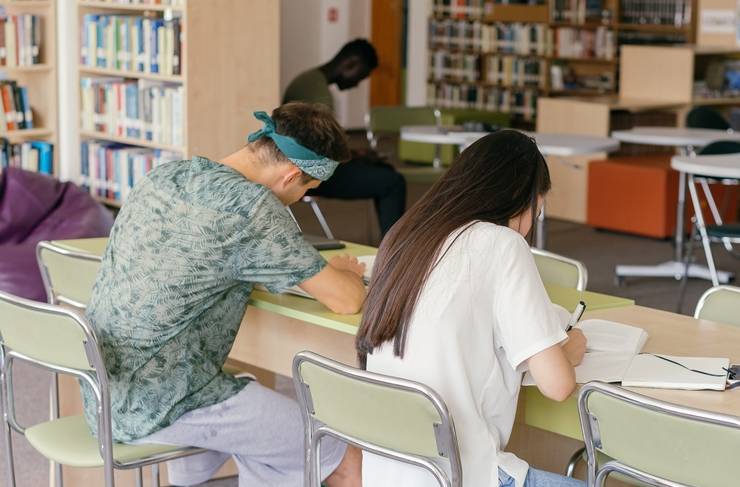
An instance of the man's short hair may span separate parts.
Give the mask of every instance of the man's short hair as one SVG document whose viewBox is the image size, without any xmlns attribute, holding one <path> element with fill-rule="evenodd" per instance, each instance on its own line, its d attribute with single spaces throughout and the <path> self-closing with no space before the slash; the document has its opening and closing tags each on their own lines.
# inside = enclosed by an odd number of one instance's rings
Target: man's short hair
<svg viewBox="0 0 740 487">
<path fill-rule="evenodd" d="M 336 120 L 331 110 L 323 104 L 299 102 L 289 102 L 274 109 L 271 115 L 275 123 L 277 133 L 292 137 L 302 145 L 318 154 L 343 163 L 350 158 L 350 152 L 345 132 Z M 254 142 L 256 148 L 265 148 L 270 150 L 272 159 L 290 161 L 279 150 L 273 141 L 266 136 Z M 305 179 L 310 180 L 310 176 L 306 175 Z"/>
<path fill-rule="evenodd" d="M 378 65 L 378 59 L 376 51 L 373 45 L 367 39 L 358 38 L 344 45 L 335 56 L 334 60 L 341 60 L 353 56 L 360 57 L 370 71 L 374 70 Z"/>
</svg>

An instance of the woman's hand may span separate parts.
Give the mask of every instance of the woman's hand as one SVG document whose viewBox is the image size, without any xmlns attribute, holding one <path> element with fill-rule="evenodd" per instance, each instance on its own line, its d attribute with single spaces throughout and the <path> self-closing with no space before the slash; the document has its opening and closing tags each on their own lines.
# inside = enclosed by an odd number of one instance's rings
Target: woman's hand
<svg viewBox="0 0 740 487">
<path fill-rule="evenodd" d="M 568 334 L 569 339 L 562 345 L 563 350 L 568 360 L 574 368 L 582 362 L 586 349 L 587 342 L 585 336 L 581 330 L 574 327 Z"/>
</svg>

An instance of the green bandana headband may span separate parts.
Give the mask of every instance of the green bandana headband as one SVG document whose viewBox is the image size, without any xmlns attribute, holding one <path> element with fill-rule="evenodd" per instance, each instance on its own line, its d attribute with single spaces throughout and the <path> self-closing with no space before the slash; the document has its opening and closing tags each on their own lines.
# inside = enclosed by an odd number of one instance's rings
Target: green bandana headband
<svg viewBox="0 0 740 487">
<path fill-rule="evenodd" d="M 263 137 L 267 137 L 273 140 L 280 151 L 294 164 L 307 174 L 318 180 L 325 181 L 329 179 L 339 164 L 338 162 L 327 157 L 320 155 L 298 143 L 294 138 L 276 133 L 275 124 L 271 117 L 264 111 L 256 111 L 253 116 L 264 123 L 263 128 L 248 135 L 248 142 L 253 142 Z"/>
</svg>

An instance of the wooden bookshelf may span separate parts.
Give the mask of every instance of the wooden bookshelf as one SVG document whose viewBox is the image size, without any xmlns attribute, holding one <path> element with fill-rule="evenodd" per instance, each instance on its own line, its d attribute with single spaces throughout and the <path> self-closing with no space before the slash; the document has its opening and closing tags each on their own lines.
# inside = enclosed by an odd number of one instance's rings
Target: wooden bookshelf
<svg viewBox="0 0 740 487">
<path fill-rule="evenodd" d="M 183 87 L 182 126 L 182 146 L 79 129 L 80 141 L 104 141 L 145 148 L 176 152 L 187 158 L 197 155 L 218 159 L 238 149 L 245 143 L 247 134 L 259 126 L 251 112 L 262 110 L 270 111 L 280 103 L 279 82 L 279 3 L 272 0 L 185 0 L 182 6 L 125 4 L 95 0 L 77 0 L 78 12 L 78 25 L 81 30 L 85 15 L 125 15 L 180 19 L 182 30 L 181 75 L 176 75 L 122 70 L 79 64 L 76 71 L 80 79 L 108 77 L 159 82 Z M 116 207 L 115 200 L 100 199 L 105 205 Z M 247 48 L 255 45 L 265 46 L 257 50 Z M 80 46 L 78 42 L 76 58 L 80 58 Z"/>
<path fill-rule="evenodd" d="M 490 0 L 482 0 L 476 14 L 467 16 L 460 12 L 448 14 L 435 2 L 433 19 L 437 21 L 467 21 L 473 24 L 489 25 L 498 24 L 508 25 L 516 23 L 531 25 L 545 25 L 549 30 L 544 39 L 553 54 L 504 52 L 488 52 L 483 48 L 458 47 L 468 42 L 468 38 L 464 36 L 457 40 L 450 41 L 447 48 L 444 43 L 430 39 L 430 51 L 444 51 L 461 56 L 477 55 L 481 58 L 477 65 L 480 74 L 474 82 L 464 79 L 443 79 L 434 76 L 434 68 L 430 66 L 433 80 L 428 83 L 428 91 L 431 104 L 436 104 L 439 93 L 449 93 L 439 87 L 439 83 L 449 83 L 455 94 L 455 82 L 461 86 L 458 97 L 466 97 L 462 85 L 484 85 L 487 57 L 493 55 L 545 59 L 547 64 L 544 72 L 538 75 L 545 78 L 544 87 L 527 86 L 536 90 L 538 96 L 592 96 L 615 95 L 619 87 L 619 54 L 621 45 L 669 37 L 676 42 L 690 43 L 695 40 L 696 14 L 684 25 L 674 25 L 639 22 L 627 22 L 622 19 L 634 19 L 636 15 L 622 0 L 602 0 L 601 13 L 590 17 L 582 15 L 577 20 L 574 12 L 569 15 L 556 15 L 556 5 L 564 6 L 556 0 L 546 0 L 541 4 L 500 4 Z M 607 52 L 611 51 L 608 46 L 614 46 L 611 55 L 583 56 L 572 56 L 570 52 L 557 53 L 558 29 L 574 29 L 576 37 L 580 31 L 594 31 L 606 29 L 606 36 L 612 40 L 607 42 Z M 564 78 L 574 77 L 581 80 L 577 87 L 554 89 L 551 76 L 552 65 L 562 66 Z M 470 70 L 472 65 L 468 61 L 447 57 L 453 66 L 460 69 L 455 62 L 462 62 L 463 69 Z M 696 12 L 699 1 L 730 1 L 726 0 L 687 0 L 691 12 Z M 521 85 L 512 88 L 522 89 Z M 481 39 L 482 45 L 487 41 Z"/>
<path fill-rule="evenodd" d="M 0 136 L 6 138 L 12 143 L 20 143 L 33 140 L 41 140 L 49 142 L 54 145 L 54 176 L 59 175 L 59 161 L 56 148 L 58 140 L 57 126 L 58 122 L 58 100 L 56 72 L 56 2 L 48 0 L 1 0 L 0 5 L 8 15 L 31 14 L 41 17 L 40 63 L 28 66 L 0 66 L 0 72 L 4 78 L 17 81 L 18 85 L 26 87 L 33 116 L 34 128 L 7 131 Z"/>
</svg>

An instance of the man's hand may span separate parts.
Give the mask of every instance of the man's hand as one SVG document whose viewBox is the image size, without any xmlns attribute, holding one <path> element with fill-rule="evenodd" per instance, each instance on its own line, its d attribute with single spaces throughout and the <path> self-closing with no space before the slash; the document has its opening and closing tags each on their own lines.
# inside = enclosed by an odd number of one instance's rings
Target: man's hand
<svg viewBox="0 0 740 487">
<path fill-rule="evenodd" d="M 563 350 L 568 360 L 574 367 L 578 365 L 582 362 L 586 349 L 587 342 L 585 336 L 581 330 L 574 327 L 568 334 L 569 339 L 562 345 Z"/>
<path fill-rule="evenodd" d="M 359 262 L 357 258 L 348 254 L 343 254 L 332 257 L 329 261 L 329 265 L 339 270 L 348 271 L 353 273 L 362 278 L 367 266 L 363 263 Z"/>
</svg>

